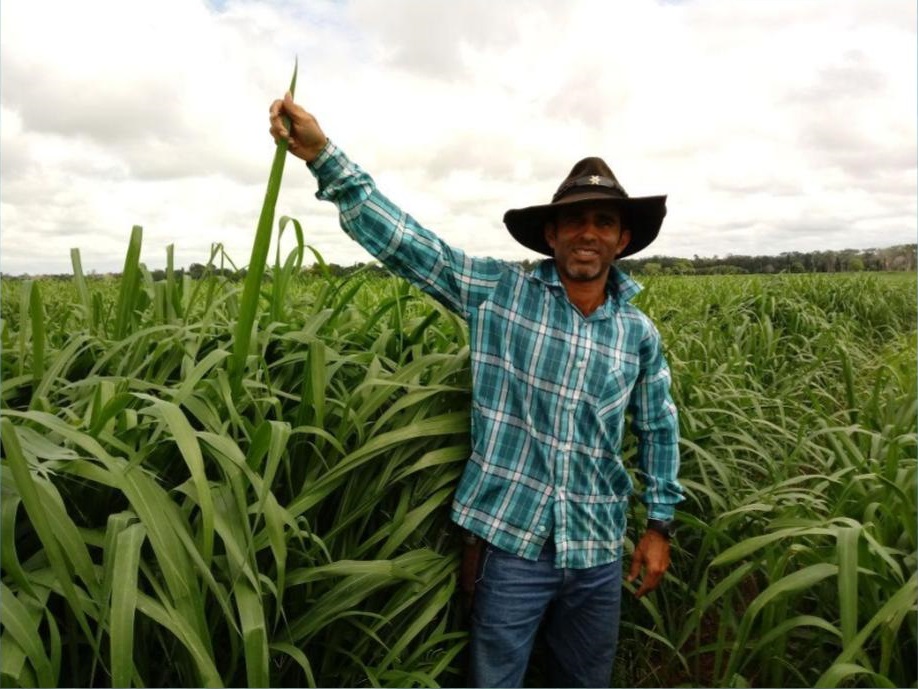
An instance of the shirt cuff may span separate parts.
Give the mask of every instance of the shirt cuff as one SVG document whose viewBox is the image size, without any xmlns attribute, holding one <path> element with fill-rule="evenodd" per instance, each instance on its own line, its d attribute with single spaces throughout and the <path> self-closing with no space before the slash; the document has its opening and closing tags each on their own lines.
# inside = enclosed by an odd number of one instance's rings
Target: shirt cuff
<svg viewBox="0 0 918 689">
<path fill-rule="evenodd" d="M 675 506 L 666 504 L 653 504 L 648 506 L 647 511 L 647 518 L 663 521 L 668 521 L 673 519 L 675 515 Z"/>
<path fill-rule="evenodd" d="M 327 166 L 330 160 L 334 157 L 338 150 L 329 138 L 326 137 L 326 143 L 316 158 L 312 161 L 306 163 L 307 167 L 317 179 L 320 178 L 322 173 Z"/>
</svg>

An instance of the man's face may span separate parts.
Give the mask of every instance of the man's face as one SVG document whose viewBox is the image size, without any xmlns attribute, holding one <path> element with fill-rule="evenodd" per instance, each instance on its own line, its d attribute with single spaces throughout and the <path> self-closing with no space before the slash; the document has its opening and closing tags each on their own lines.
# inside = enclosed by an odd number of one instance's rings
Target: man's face
<svg viewBox="0 0 918 689">
<path fill-rule="evenodd" d="M 562 277 L 578 282 L 606 281 L 610 267 L 619 254 L 627 245 L 631 239 L 630 231 L 622 228 L 619 209 L 602 201 L 558 208 L 554 222 L 546 224 L 545 235 L 549 246 L 553 249 L 556 265 Z"/>
</svg>

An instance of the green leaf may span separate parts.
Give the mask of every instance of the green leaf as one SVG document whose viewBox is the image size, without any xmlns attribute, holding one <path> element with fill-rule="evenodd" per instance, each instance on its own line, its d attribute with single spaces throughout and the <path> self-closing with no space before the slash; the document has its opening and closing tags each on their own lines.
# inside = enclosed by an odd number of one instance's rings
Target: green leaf
<svg viewBox="0 0 918 689">
<path fill-rule="evenodd" d="M 130 333 L 134 323 L 134 314 L 140 292 L 141 279 L 140 266 L 140 257 L 142 238 L 142 226 L 134 225 L 132 230 L 121 279 L 119 294 L 116 310 L 116 318 L 114 334 L 115 339 L 122 339 Z"/>
<path fill-rule="evenodd" d="M 838 573 L 838 566 L 831 563 L 817 563 L 788 574 L 769 586 L 753 600 L 743 616 L 734 644 L 726 674 L 733 675 L 750 659 L 745 648 L 753 623 L 758 614 L 770 603 L 786 595 L 801 590 L 809 589 L 824 579 Z"/>
<path fill-rule="evenodd" d="M 46 339 L 45 328 L 45 313 L 38 282 L 33 282 L 31 286 L 29 308 L 32 330 L 32 373 L 33 379 L 36 383 L 43 378 L 45 370 L 45 343 Z"/>
<path fill-rule="evenodd" d="M 47 514 L 46 507 L 32 477 L 27 463 L 23 455 L 15 428 L 9 418 L 3 417 L 0 421 L 0 434 L 6 459 L 14 478 L 22 503 L 43 547 L 57 579 L 85 637 L 90 640 L 94 639 L 84 608 L 84 604 L 73 583 L 69 568 Z M 98 655 L 98 647 L 93 648 Z"/>
<path fill-rule="evenodd" d="M 53 675 L 50 661 L 37 631 L 37 626 L 33 621 L 26 608 L 9 588 L 0 581 L 0 616 L 4 628 L 13 638 L 22 650 L 34 669 L 40 686 L 45 687 L 52 687 L 57 686 L 57 678 Z"/>
<path fill-rule="evenodd" d="M 239 614 L 244 644 L 244 649 L 246 665 L 247 681 L 249 687 L 270 687 L 267 635 L 265 627 L 264 610 L 259 595 L 245 580 L 239 580 L 234 587 L 234 591 Z"/>
<path fill-rule="evenodd" d="M 144 528 L 141 524 L 135 523 L 122 530 L 116 538 L 116 551 L 114 556 L 110 624 L 110 641 L 112 685 L 119 687 L 129 687 L 135 670 L 133 661 L 134 645 L 134 622 L 138 591 L 138 571 L 141 547 L 146 536 Z"/>
<path fill-rule="evenodd" d="M 868 686 L 895 688 L 897 685 L 885 677 L 860 665 L 849 663 L 835 663 L 820 677 L 815 686 L 818 687 L 838 687 L 842 682 L 858 675 L 865 674 L 870 676 L 871 684 Z"/>
<path fill-rule="evenodd" d="M 793 536 L 821 534 L 828 535 L 834 535 L 833 530 L 826 528 L 788 528 L 758 536 L 747 538 L 726 549 L 711 561 L 710 566 L 717 567 L 728 565 L 749 556 L 764 547 L 782 539 Z"/>
<path fill-rule="evenodd" d="M 141 411 L 149 413 L 155 409 L 155 414 L 162 418 L 168 427 L 177 446 L 188 468 L 196 488 L 202 521 L 202 541 L 201 552 L 205 563 L 210 564 L 213 554 L 214 526 L 214 509 L 201 451 L 195 432 L 188 420 L 177 405 L 142 393 L 136 393 L 138 397 L 150 401 L 152 405 Z"/>
<path fill-rule="evenodd" d="M 295 646 L 291 644 L 283 642 L 275 642 L 270 645 L 271 649 L 285 654 L 289 656 L 303 669 L 307 682 L 307 686 L 314 689 L 317 686 L 311 664 L 303 651 Z"/>
<path fill-rule="evenodd" d="M 837 538 L 837 547 L 839 571 L 838 576 L 838 589 L 842 637 L 845 646 L 852 641 L 856 633 L 858 617 L 858 543 L 862 527 L 839 528 Z"/>
</svg>

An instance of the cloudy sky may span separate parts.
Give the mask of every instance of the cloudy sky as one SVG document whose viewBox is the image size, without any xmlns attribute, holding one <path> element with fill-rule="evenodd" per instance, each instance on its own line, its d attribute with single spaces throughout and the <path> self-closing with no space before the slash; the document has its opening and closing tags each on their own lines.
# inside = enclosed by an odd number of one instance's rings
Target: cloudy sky
<svg viewBox="0 0 918 689">
<path fill-rule="evenodd" d="M 120 271 L 132 225 L 144 226 L 142 259 L 151 269 L 165 266 L 166 245 L 174 244 L 177 266 L 207 261 L 212 243 L 221 242 L 237 265 L 247 264 L 275 145 L 268 135 L 267 107 L 288 85 L 295 58 L 299 60 L 297 100 L 315 114 L 328 135 L 375 177 L 381 189 L 428 227 L 469 253 L 515 259 L 536 257 L 510 239 L 501 221 L 505 209 L 546 202 L 575 161 L 590 154 L 604 157 L 631 195 L 668 193 L 670 210 L 658 241 L 642 254 L 719 256 L 882 246 L 916 241 L 917 4 L 912 0 L 578 0 L 298 0 L 42 0 L 2 0 L 0 14 L 0 268 L 5 274 L 70 272 L 70 248 L 80 247 L 85 271 Z M 370 257 L 339 230 L 333 205 L 315 200 L 315 182 L 303 164 L 290 157 L 277 210 L 302 220 L 308 240 L 328 261 L 347 265 Z"/>
</svg>

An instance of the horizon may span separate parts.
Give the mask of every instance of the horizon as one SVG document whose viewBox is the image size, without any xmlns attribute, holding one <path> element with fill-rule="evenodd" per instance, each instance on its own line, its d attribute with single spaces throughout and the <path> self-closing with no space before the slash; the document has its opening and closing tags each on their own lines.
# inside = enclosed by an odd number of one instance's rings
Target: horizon
<svg viewBox="0 0 918 689">
<path fill-rule="evenodd" d="M 644 263 L 658 261 L 682 261 L 697 262 L 714 261 L 725 262 L 731 259 L 756 259 L 779 258 L 787 254 L 814 255 L 827 252 L 839 255 L 851 252 L 862 253 L 886 251 L 902 247 L 912 247 L 918 250 L 918 242 L 903 243 L 857 249 L 848 247 L 843 249 L 825 249 L 803 252 L 790 250 L 774 254 L 740 254 L 730 253 L 722 255 L 700 256 L 691 257 L 657 254 L 630 256 L 615 263 Z M 7 273 L 0 269 L 0 279 L 49 278 L 74 275 L 71 264 L 69 270 L 53 273 Z M 347 270 L 358 268 L 365 265 L 375 265 L 385 269 L 384 265 L 370 255 L 367 260 L 342 264 L 332 260 L 324 261 L 329 265 L 334 265 Z M 100 271 L 93 269 L 83 271 L 85 276 L 121 276 L 123 264 L 117 270 Z M 510 262 L 518 263 L 539 261 L 552 257 L 536 254 L 534 258 L 506 259 Z M 194 265 L 206 266 L 209 264 L 193 260 L 192 263 L 173 266 L 175 271 L 188 271 Z M 150 272 L 164 271 L 167 265 L 153 266 L 141 261 Z M 317 261 L 303 261 L 302 269 L 307 270 L 316 265 Z M 249 264 L 241 265 L 234 261 L 239 266 L 237 270 L 247 269 Z M 915 272 L 914 268 L 910 271 L 895 270 L 889 272 Z M 310 256 L 312 252 L 304 252 L 304 257 Z M 273 264 L 269 260 L 265 263 L 269 266 Z"/>
</svg>

